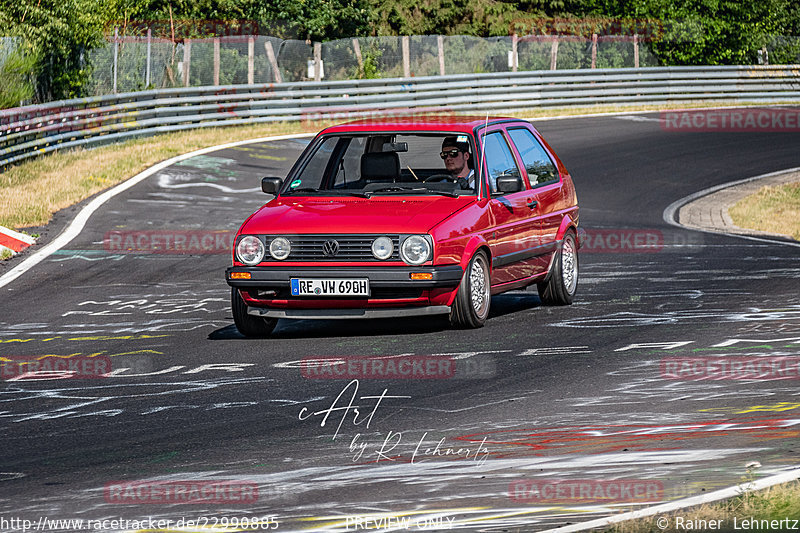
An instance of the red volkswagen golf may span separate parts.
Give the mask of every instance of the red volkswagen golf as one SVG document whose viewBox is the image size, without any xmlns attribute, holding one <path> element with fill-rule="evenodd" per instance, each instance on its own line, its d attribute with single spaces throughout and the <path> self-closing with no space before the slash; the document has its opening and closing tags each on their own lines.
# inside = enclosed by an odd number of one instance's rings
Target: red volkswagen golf
<svg viewBox="0 0 800 533">
<path fill-rule="evenodd" d="M 366 318 L 446 314 L 455 327 L 480 328 L 488 317 L 492 295 L 536 284 L 544 304 L 571 304 L 578 279 L 578 206 L 574 184 L 558 156 L 529 122 L 511 118 L 445 117 L 407 117 L 380 121 L 362 121 L 331 127 L 320 132 L 298 159 L 286 178 L 262 178 L 262 191 L 276 196 L 244 221 L 234 240 L 233 266 L 226 270 L 235 325 L 246 336 L 269 336 L 279 318 L 306 319 Z"/>
</svg>

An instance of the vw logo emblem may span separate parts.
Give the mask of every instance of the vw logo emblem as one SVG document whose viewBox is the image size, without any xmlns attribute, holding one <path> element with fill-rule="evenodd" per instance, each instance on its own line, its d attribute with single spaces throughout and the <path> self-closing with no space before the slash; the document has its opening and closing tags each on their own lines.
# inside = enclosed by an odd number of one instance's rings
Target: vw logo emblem
<svg viewBox="0 0 800 533">
<path fill-rule="evenodd" d="M 333 257 L 337 255 L 339 251 L 339 243 L 335 240 L 329 240 L 324 243 L 322 248 L 323 250 L 323 255 L 327 257 Z"/>
</svg>

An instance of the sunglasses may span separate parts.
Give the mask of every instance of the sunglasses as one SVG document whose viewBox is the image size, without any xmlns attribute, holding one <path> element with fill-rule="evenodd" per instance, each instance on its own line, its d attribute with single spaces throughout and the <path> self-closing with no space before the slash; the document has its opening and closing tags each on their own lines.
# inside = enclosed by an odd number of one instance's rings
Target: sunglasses
<svg viewBox="0 0 800 533">
<path fill-rule="evenodd" d="M 449 157 L 453 158 L 457 157 L 460 152 L 461 154 L 461 150 L 457 149 L 453 149 L 449 150 L 440 152 L 440 156 L 443 160 Z"/>
</svg>

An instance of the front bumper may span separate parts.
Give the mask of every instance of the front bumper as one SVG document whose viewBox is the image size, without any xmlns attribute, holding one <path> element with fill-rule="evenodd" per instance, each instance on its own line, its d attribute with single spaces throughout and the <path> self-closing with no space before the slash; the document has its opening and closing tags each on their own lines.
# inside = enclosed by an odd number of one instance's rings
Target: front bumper
<svg viewBox="0 0 800 533">
<path fill-rule="evenodd" d="M 446 314 L 450 312 L 451 306 L 436 305 L 434 306 L 422 306 L 401 308 L 375 309 L 362 308 L 358 309 L 275 309 L 256 307 L 248 307 L 248 314 L 265 318 L 306 319 L 346 319 L 369 318 L 389 318 Z"/>
<path fill-rule="evenodd" d="M 250 314 L 267 318 L 322 319 L 376 318 L 446 314 L 450 312 L 450 305 L 463 275 L 463 269 L 458 265 L 434 267 L 386 266 L 327 266 L 284 266 L 254 267 L 234 266 L 226 269 L 226 278 L 229 285 L 239 289 Z M 316 296 L 291 296 L 291 278 L 327 279 L 368 278 L 370 297 L 347 296 L 324 298 Z M 420 272 L 430 274 L 430 280 L 411 280 L 410 274 Z M 231 279 L 232 274 L 241 272 L 250 273 L 250 280 Z"/>
<path fill-rule="evenodd" d="M 242 289 L 252 288 L 271 289 L 289 289 L 291 278 L 369 278 L 370 288 L 396 288 L 408 289 L 415 288 L 423 289 L 452 288 L 458 286 L 463 275 L 463 269 L 458 265 L 449 265 L 436 267 L 387 266 L 365 267 L 326 266 L 322 267 L 254 267 L 234 266 L 226 269 L 226 280 L 230 286 Z M 425 272 L 433 275 L 431 280 L 412 280 L 409 275 L 413 273 Z M 250 273 L 250 280 L 231 279 L 231 273 Z"/>
</svg>

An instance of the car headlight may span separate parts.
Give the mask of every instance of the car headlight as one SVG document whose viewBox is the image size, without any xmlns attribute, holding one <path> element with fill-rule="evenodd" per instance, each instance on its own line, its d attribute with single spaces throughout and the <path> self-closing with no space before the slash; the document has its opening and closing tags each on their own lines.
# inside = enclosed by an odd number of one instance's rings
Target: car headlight
<svg viewBox="0 0 800 533">
<path fill-rule="evenodd" d="M 288 239 L 282 237 L 278 237 L 273 239 L 269 246 L 270 253 L 274 259 L 281 260 L 286 259 L 289 255 L 291 251 L 291 245 Z"/>
<path fill-rule="evenodd" d="M 381 236 L 374 240 L 372 244 L 372 253 L 374 257 L 380 260 L 385 260 L 391 257 L 393 252 L 393 242 L 389 237 Z"/>
<path fill-rule="evenodd" d="M 249 266 L 253 266 L 258 264 L 262 261 L 266 251 L 264 245 L 260 239 L 254 236 L 245 236 L 239 240 L 236 249 L 237 256 L 241 262 Z"/>
<path fill-rule="evenodd" d="M 432 246 L 428 239 L 420 235 L 410 235 L 402 243 L 400 247 L 400 254 L 403 261 L 411 265 L 419 265 L 429 260 L 431 255 Z"/>
</svg>

